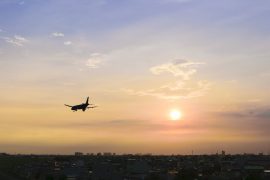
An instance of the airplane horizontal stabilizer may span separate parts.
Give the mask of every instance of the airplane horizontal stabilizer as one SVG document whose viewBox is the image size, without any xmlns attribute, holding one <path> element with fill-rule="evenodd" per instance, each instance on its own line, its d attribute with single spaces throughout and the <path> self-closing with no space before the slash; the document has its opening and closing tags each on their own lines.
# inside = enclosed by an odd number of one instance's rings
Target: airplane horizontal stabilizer
<svg viewBox="0 0 270 180">
<path fill-rule="evenodd" d="M 95 108 L 99 106 L 93 106 L 91 107 L 86 107 L 89 108 Z"/>
<path fill-rule="evenodd" d="M 74 107 L 66 104 L 65 104 L 63 105 L 70 107 Z"/>
</svg>

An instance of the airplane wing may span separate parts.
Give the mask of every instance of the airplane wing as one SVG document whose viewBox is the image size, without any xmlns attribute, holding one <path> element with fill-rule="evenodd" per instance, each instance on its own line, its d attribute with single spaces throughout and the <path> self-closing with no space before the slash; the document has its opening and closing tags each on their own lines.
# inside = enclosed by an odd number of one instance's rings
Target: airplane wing
<svg viewBox="0 0 270 180">
<path fill-rule="evenodd" d="M 89 108 L 95 108 L 99 106 L 92 106 L 90 107 L 86 107 Z"/>
<path fill-rule="evenodd" d="M 70 107 L 74 107 L 66 104 L 65 104 L 63 105 Z"/>
</svg>

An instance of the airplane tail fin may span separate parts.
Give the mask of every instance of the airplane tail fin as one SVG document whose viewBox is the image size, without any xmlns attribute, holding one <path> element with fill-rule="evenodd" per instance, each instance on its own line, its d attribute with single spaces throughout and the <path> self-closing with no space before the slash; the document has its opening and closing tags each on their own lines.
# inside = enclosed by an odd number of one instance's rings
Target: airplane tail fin
<svg viewBox="0 0 270 180">
<path fill-rule="evenodd" d="M 87 97 L 86 104 L 90 104 L 87 102 L 89 101 L 89 97 Z"/>
</svg>

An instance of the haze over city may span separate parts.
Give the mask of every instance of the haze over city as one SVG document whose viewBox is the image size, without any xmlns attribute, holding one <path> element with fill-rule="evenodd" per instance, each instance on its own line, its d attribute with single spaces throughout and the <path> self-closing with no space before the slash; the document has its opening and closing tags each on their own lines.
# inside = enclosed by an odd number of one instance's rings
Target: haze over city
<svg viewBox="0 0 270 180">
<path fill-rule="evenodd" d="M 76 151 L 87 153 L 107 152 L 122 153 L 185 154 L 212 154 L 225 149 L 227 153 L 270 153 L 270 107 L 270 60 L 270 20 L 270 1 L 264 0 L 120 0 L 76 0 L 0 0 L 0 147 L 0 151 L 13 154 L 72 154 Z M 74 112 L 63 104 L 77 105 L 84 102 L 89 95 L 89 102 L 99 106 L 97 108 Z"/>
</svg>

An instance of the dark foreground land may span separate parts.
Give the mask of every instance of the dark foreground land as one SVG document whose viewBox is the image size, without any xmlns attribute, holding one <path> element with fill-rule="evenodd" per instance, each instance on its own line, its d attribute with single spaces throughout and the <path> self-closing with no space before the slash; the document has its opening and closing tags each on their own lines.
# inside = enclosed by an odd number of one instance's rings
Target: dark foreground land
<svg viewBox="0 0 270 180">
<path fill-rule="evenodd" d="M 270 155 L 250 155 L 246 154 L 242 155 L 201 155 L 185 156 L 179 155 L 165 156 L 143 155 L 115 155 L 110 153 L 82 155 L 80 152 L 75 155 L 16 155 L 0 154 L 0 180 L 15 180 L 19 179 L 26 180 L 93 180 L 168 180 L 196 180 L 261 180 L 270 180 Z"/>
</svg>

